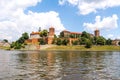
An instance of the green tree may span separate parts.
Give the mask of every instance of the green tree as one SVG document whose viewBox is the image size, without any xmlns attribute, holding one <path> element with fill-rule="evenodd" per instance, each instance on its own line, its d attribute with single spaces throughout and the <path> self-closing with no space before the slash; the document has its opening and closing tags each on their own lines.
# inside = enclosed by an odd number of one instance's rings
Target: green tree
<svg viewBox="0 0 120 80">
<path fill-rule="evenodd" d="M 62 39 L 62 44 L 65 45 L 66 45 L 70 42 L 69 41 L 68 39 L 64 39 L 63 41 Z"/>
<path fill-rule="evenodd" d="M 106 41 L 106 45 L 111 45 L 112 44 L 112 40 L 111 39 L 107 39 Z"/>
<path fill-rule="evenodd" d="M 100 36 L 96 38 L 98 39 L 96 41 L 97 45 L 105 45 L 106 41 L 106 39 L 104 37 Z"/>
<path fill-rule="evenodd" d="M 62 38 L 64 37 L 64 33 L 62 32 L 61 31 L 59 37 Z"/>
<path fill-rule="evenodd" d="M 85 31 L 83 31 L 81 37 L 83 37 L 89 39 L 90 39 L 90 34 Z"/>
<path fill-rule="evenodd" d="M 62 44 L 62 40 L 59 38 L 57 38 L 57 42 L 56 43 L 57 45 L 61 45 Z"/>
<path fill-rule="evenodd" d="M 93 44 L 96 45 L 97 45 L 97 37 L 95 35 L 93 38 Z"/>
<path fill-rule="evenodd" d="M 54 34 L 54 38 L 57 38 L 56 34 Z"/>
<path fill-rule="evenodd" d="M 53 38 L 52 44 L 56 44 L 57 40 L 57 36 L 55 34 L 54 36 L 54 40 Z"/>
<path fill-rule="evenodd" d="M 12 48 L 16 47 L 15 46 L 15 42 L 12 42 L 10 46 Z"/>
<path fill-rule="evenodd" d="M 75 36 L 76 35 L 72 34 L 71 33 L 70 38 L 75 38 Z"/>
<path fill-rule="evenodd" d="M 23 33 L 22 35 L 17 41 L 22 44 L 26 41 L 24 40 L 27 40 L 29 37 L 27 32 Z"/>
<path fill-rule="evenodd" d="M 26 39 L 24 40 L 29 39 L 28 33 L 26 32 L 22 34 L 22 38 Z"/>
<path fill-rule="evenodd" d="M 8 42 L 8 40 L 6 39 L 2 40 L 5 42 Z"/>
<path fill-rule="evenodd" d="M 15 44 L 14 48 L 17 49 L 21 49 L 22 45 L 21 43 L 17 42 L 15 42 Z"/>
<path fill-rule="evenodd" d="M 73 41 L 72 42 L 73 45 L 78 45 L 79 43 L 79 41 L 77 40 Z"/>
<path fill-rule="evenodd" d="M 26 47 L 24 45 L 25 39 L 26 41 L 29 37 L 27 32 L 23 33 L 22 35 L 17 41 L 13 42 L 12 43 L 10 46 L 11 48 L 18 49 Z"/>
<path fill-rule="evenodd" d="M 119 47 L 120 45 L 120 40 L 118 43 Z"/>
<path fill-rule="evenodd" d="M 44 30 L 40 32 L 40 36 L 43 37 L 47 37 L 48 36 L 48 32 L 45 28 Z"/>
<path fill-rule="evenodd" d="M 24 37 L 20 37 L 17 41 L 22 44 L 23 44 L 25 40 Z"/>
<path fill-rule="evenodd" d="M 85 45 L 86 41 L 87 38 L 83 37 L 81 37 L 80 42 L 81 45 Z"/>
<path fill-rule="evenodd" d="M 91 48 L 92 46 L 92 42 L 88 39 L 87 38 L 85 48 Z"/>
<path fill-rule="evenodd" d="M 46 43 L 44 39 L 42 38 L 39 40 L 40 44 L 41 45 L 45 45 Z"/>
</svg>

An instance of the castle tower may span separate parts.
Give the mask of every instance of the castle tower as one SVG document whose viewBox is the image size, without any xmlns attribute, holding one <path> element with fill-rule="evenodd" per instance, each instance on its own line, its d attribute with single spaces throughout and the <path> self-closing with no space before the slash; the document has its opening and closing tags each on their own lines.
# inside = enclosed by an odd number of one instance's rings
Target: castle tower
<svg viewBox="0 0 120 80">
<path fill-rule="evenodd" d="M 52 27 L 49 28 L 48 40 L 48 44 L 52 44 L 54 37 L 55 31 L 56 30 Z"/>
<path fill-rule="evenodd" d="M 55 29 L 52 27 L 50 27 L 49 30 L 49 37 L 54 37 Z"/>
<path fill-rule="evenodd" d="M 41 30 L 41 27 L 40 26 L 38 32 L 42 31 Z"/>
<path fill-rule="evenodd" d="M 96 30 L 94 31 L 95 37 L 99 37 L 100 35 L 100 34 L 99 30 Z"/>
</svg>

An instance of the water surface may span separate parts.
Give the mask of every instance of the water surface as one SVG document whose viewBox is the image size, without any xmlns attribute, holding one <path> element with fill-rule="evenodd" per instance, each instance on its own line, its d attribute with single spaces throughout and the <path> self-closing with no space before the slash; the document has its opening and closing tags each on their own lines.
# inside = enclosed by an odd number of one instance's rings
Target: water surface
<svg viewBox="0 0 120 80">
<path fill-rule="evenodd" d="M 8 51 L 0 50 L 0 80 L 120 80 L 120 52 L 90 52 L 72 51 Z"/>
</svg>

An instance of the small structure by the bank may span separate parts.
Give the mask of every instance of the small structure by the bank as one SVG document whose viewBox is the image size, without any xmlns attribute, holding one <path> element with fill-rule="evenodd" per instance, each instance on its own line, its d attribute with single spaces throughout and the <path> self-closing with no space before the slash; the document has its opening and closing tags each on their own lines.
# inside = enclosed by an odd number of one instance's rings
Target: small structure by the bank
<svg viewBox="0 0 120 80">
<path fill-rule="evenodd" d="M 120 42 L 120 39 L 116 39 L 112 41 L 112 45 L 120 46 L 119 45 L 118 43 Z"/>
<path fill-rule="evenodd" d="M 4 41 L 0 41 L 0 47 L 10 47 L 10 43 Z"/>
</svg>

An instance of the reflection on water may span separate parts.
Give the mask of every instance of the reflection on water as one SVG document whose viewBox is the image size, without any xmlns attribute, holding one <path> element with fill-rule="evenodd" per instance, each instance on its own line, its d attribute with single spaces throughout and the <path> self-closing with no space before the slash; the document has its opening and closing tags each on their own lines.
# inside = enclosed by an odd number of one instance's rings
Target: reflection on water
<svg viewBox="0 0 120 80">
<path fill-rule="evenodd" d="M 5 51 L 1 50 L 0 53 L 0 80 L 120 80 L 120 52 L 89 52 L 71 51 Z"/>
</svg>

